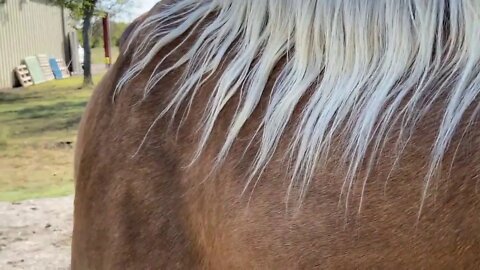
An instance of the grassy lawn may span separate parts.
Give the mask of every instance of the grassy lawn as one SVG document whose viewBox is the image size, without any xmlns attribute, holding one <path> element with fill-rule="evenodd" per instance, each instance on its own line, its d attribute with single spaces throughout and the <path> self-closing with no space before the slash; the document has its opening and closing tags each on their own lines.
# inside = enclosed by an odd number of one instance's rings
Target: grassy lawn
<svg viewBox="0 0 480 270">
<path fill-rule="evenodd" d="M 77 90 L 82 81 L 82 76 L 59 81 L 54 81 L 18 90 L 0 91 L 0 201 L 15 201 L 33 198 L 59 196 L 73 193 L 73 144 L 80 119 L 87 101 L 92 93 L 92 89 Z M 101 76 L 97 76 L 93 79 L 98 82 Z"/>
<path fill-rule="evenodd" d="M 92 64 L 104 64 L 105 62 L 104 58 L 105 59 L 104 55 L 105 55 L 103 47 L 98 47 L 96 48 L 92 48 Z M 119 48 L 117 47 L 112 47 L 111 51 L 112 55 L 112 65 L 118 57 L 119 55 Z"/>
</svg>

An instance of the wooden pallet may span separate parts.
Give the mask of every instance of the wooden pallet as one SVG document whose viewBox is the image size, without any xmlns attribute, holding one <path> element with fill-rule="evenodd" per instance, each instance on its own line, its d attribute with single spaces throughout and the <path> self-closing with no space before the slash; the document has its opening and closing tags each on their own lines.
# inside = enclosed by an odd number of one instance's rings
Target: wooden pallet
<svg viewBox="0 0 480 270">
<path fill-rule="evenodd" d="M 23 87 L 27 87 L 33 85 L 33 81 L 29 71 L 26 65 L 20 65 L 15 68 L 15 73 L 18 79 Z"/>
<path fill-rule="evenodd" d="M 62 74 L 62 78 L 67 78 L 71 76 L 67 66 L 66 65 L 64 60 L 62 59 L 57 59 L 57 62 L 59 67 Z"/>
<path fill-rule="evenodd" d="M 37 55 L 37 56 L 42 72 L 44 76 L 45 80 L 49 81 L 55 79 L 54 75 L 50 66 L 49 59 L 48 55 L 42 54 Z"/>
</svg>

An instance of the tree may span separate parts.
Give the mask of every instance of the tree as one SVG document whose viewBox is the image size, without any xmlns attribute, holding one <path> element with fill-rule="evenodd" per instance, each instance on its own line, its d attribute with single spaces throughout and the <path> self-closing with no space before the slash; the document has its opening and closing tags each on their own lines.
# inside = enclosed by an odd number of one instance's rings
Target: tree
<svg viewBox="0 0 480 270">
<path fill-rule="evenodd" d="M 75 20 L 82 21 L 82 37 L 84 52 L 84 77 L 83 86 L 88 86 L 93 84 L 91 68 L 91 51 L 90 34 L 92 26 L 92 19 L 96 16 L 101 17 L 106 13 L 113 15 L 113 16 L 128 12 L 127 5 L 131 5 L 134 1 L 130 0 L 49 0 L 56 4 L 62 6 L 70 10 L 72 16 Z"/>
</svg>

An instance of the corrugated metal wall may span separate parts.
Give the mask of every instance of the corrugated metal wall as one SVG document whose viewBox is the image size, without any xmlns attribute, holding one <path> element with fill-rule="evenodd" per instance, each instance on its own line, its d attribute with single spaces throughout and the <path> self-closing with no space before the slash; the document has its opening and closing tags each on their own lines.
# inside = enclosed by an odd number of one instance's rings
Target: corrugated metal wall
<svg viewBox="0 0 480 270">
<path fill-rule="evenodd" d="M 66 32 L 66 19 L 61 8 L 56 6 L 48 5 L 45 0 L 5 0 L 5 4 L 0 1 L 0 88 L 12 87 L 15 82 L 13 72 L 14 67 L 19 65 L 26 56 L 41 54 L 45 54 L 52 55 L 59 58 L 65 58 L 67 45 Z"/>
</svg>

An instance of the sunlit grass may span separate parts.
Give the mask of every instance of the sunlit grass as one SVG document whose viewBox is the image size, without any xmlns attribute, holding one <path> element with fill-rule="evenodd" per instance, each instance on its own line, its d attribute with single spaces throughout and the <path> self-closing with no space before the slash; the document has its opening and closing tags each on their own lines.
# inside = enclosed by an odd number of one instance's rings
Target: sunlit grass
<svg viewBox="0 0 480 270">
<path fill-rule="evenodd" d="M 82 77 L 75 77 L 66 80 L 54 81 L 24 89 L 14 89 L 0 92 L 0 201 L 15 201 L 32 198 L 57 196 L 71 194 L 73 190 L 73 145 L 80 120 L 86 104 L 92 92 L 92 88 L 78 89 L 82 84 Z M 101 76 L 95 76 L 94 81 L 99 82 Z"/>
</svg>

